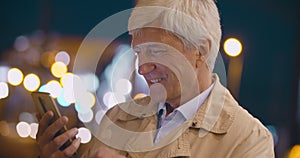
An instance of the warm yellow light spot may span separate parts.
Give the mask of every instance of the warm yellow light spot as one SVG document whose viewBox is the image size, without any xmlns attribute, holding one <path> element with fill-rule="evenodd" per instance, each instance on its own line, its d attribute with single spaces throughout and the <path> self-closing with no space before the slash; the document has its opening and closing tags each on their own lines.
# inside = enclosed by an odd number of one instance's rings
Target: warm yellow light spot
<svg viewBox="0 0 300 158">
<path fill-rule="evenodd" d="M 226 54 L 232 57 L 235 57 L 241 54 L 242 50 L 242 45 L 240 41 L 238 39 L 234 38 L 231 38 L 227 39 L 224 43 L 224 50 Z"/>
<path fill-rule="evenodd" d="M 58 78 L 61 78 L 65 73 L 66 75 L 67 70 L 68 70 L 66 65 L 62 62 L 55 62 L 51 67 L 51 71 L 52 75 Z"/>
<path fill-rule="evenodd" d="M 17 68 L 11 68 L 8 72 L 7 76 L 8 78 L 8 83 L 9 83 L 14 86 L 17 86 L 22 83 L 23 79 L 23 74 L 21 70 Z"/>
<path fill-rule="evenodd" d="M 288 158 L 300 158 L 300 145 L 295 145 L 291 150 L 289 153 Z"/>
<path fill-rule="evenodd" d="M 25 89 L 31 92 L 35 91 L 39 88 L 40 84 L 40 80 L 38 76 L 32 73 L 27 75 L 26 75 L 24 79 L 23 86 L 24 84 Z"/>
<path fill-rule="evenodd" d="M 1 135 L 4 136 L 8 136 L 10 133 L 9 126 L 7 122 L 5 121 L 0 121 L 0 137 Z"/>
<path fill-rule="evenodd" d="M 143 93 L 139 93 L 135 95 L 134 98 L 135 99 L 139 99 L 147 96 L 147 95 Z"/>
<path fill-rule="evenodd" d="M 43 66 L 47 68 L 49 68 L 54 62 L 55 64 L 55 54 L 58 52 L 56 51 L 47 51 L 49 52 L 44 52 L 41 56 L 40 61 Z"/>
</svg>

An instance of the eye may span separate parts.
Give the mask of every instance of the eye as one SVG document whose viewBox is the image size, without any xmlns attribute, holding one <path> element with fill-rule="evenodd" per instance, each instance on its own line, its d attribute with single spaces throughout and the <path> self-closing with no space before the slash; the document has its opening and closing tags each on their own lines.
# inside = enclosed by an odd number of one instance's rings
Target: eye
<svg viewBox="0 0 300 158">
<path fill-rule="evenodd" d="M 136 48 L 134 49 L 133 50 L 134 54 L 137 56 L 139 54 L 141 50 L 137 48 Z"/>
<path fill-rule="evenodd" d="M 160 55 L 159 54 L 166 52 L 166 50 L 162 49 L 154 49 L 150 51 L 154 54 Z"/>
</svg>

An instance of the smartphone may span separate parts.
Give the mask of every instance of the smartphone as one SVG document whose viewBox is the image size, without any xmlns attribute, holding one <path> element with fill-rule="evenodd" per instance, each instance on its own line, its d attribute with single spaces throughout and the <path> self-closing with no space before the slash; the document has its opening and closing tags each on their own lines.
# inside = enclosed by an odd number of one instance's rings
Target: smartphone
<svg viewBox="0 0 300 158">
<path fill-rule="evenodd" d="M 39 112 L 41 116 L 45 114 L 46 112 L 51 110 L 54 114 L 54 116 L 51 122 L 49 123 L 51 124 L 56 120 L 61 117 L 61 114 L 54 99 L 51 97 L 49 93 L 41 92 L 32 92 L 31 94 L 36 108 L 38 112 Z M 64 150 L 67 147 L 72 143 L 72 139 L 69 139 L 64 145 L 60 147 L 60 150 Z M 57 132 L 54 137 L 54 138 L 59 135 L 67 131 L 67 127 L 65 126 Z"/>
</svg>

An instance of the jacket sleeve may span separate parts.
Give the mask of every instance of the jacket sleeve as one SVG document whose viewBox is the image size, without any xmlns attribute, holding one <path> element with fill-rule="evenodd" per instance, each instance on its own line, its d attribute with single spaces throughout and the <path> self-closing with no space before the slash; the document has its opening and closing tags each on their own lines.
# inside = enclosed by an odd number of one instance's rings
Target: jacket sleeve
<svg viewBox="0 0 300 158">
<path fill-rule="evenodd" d="M 274 148 L 273 139 L 271 134 L 266 128 L 262 127 L 257 127 L 259 128 L 254 128 L 250 133 L 240 144 L 234 151 L 232 157 L 237 158 L 242 158 L 240 157 L 247 158 L 274 158 Z"/>
</svg>

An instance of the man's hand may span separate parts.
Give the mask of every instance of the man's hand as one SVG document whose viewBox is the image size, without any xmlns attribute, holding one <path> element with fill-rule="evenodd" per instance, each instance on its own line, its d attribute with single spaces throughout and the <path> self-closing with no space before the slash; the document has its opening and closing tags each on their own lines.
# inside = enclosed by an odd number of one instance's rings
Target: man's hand
<svg viewBox="0 0 300 158">
<path fill-rule="evenodd" d="M 62 151 L 58 149 L 66 142 L 70 139 L 74 138 L 77 133 L 78 133 L 78 129 L 76 128 L 71 129 L 54 138 L 55 134 L 67 124 L 68 120 L 68 118 L 64 116 L 58 119 L 54 122 L 51 125 L 50 122 L 54 115 L 52 111 L 48 111 L 45 115 L 42 116 L 39 122 L 39 127 L 36 139 L 40 152 L 40 157 L 43 158 L 58 158 L 71 157 L 77 150 L 80 144 L 80 138 L 75 139 L 71 144 Z"/>
</svg>

